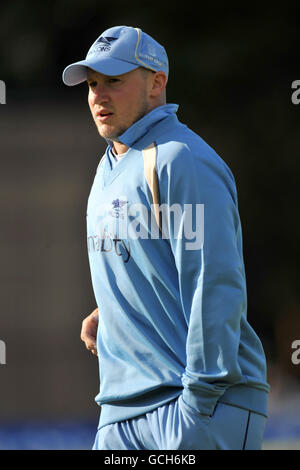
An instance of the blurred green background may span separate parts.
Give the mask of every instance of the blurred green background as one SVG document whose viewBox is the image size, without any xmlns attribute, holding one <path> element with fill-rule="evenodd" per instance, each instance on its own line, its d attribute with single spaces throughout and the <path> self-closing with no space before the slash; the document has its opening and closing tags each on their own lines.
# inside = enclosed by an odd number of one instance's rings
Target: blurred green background
<svg viewBox="0 0 300 470">
<path fill-rule="evenodd" d="M 271 385 L 270 416 L 265 435 L 265 448 L 300 448 L 300 366 L 292 363 L 292 342 L 300 337 L 300 312 L 298 278 L 299 254 L 299 138 L 300 106 L 292 103 L 292 82 L 300 78 L 299 45 L 299 22 L 296 10 L 277 4 L 257 8 L 232 5 L 200 4 L 195 11 L 195 3 L 96 1 L 25 1 L 17 0 L 1 5 L 0 26 L 0 79 L 6 83 L 6 105 L 0 105 L 0 209 L 1 213 L 0 250 L 1 256 L 0 339 L 6 343 L 6 364 L 0 365 L 0 448 L 91 448 L 100 410 L 93 400 L 99 388 L 97 359 L 87 352 L 79 337 L 82 319 L 95 308 L 86 250 L 85 215 L 87 200 L 97 165 L 105 147 L 90 116 L 87 103 L 87 86 L 67 87 L 61 81 L 62 70 L 71 63 L 84 58 L 92 42 L 107 28 L 118 25 L 139 26 L 165 46 L 170 60 L 170 75 L 167 91 L 167 101 L 179 104 L 178 117 L 210 144 L 232 169 L 236 180 L 243 231 L 248 291 L 248 319 L 263 342 L 268 362 L 268 380 Z"/>
</svg>

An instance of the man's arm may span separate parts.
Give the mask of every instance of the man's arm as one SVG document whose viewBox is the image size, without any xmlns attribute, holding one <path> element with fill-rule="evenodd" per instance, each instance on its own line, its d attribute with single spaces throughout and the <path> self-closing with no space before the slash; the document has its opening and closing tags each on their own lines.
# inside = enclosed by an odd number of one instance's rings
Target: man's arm
<svg viewBox="0 0 300 470">
<path fill-rule="evenodd" d="M 182 379 L 183 387 L 183 399 L 201 413 L 211 415 L 218 400 L 229 386 L 240 381 L 241 373 L 238 361 L 238 353 L 240 337 L 240 323 L 241 315 L 246 312 L 246 290 L 242 248 L 241 228 L 238 212 L 235 183 L 231 172 L 221 159 L 212 151 L 204 147 L 202 155 L 195 155 L 187 148 L 182 148 L 173 160 L 162 169 L 159 177 L 163 203 L 167 203 L 171 209 L 173 204 L 179 204 L 183 215 L 181 222 L 174 228 L 169 217 L 170 243 L 177 268 L 182 307 L 188 327 L 186 347 L 186 367 Z M 193 231 L 203 230 L 204 237 L 197 232 L 198 243 L 191 244 L 187 223 L 191 222 L 187 212 L 192 209 Z M 204 204 L 204 220 L 197 221 L 196 204 Z"/>
</svg>

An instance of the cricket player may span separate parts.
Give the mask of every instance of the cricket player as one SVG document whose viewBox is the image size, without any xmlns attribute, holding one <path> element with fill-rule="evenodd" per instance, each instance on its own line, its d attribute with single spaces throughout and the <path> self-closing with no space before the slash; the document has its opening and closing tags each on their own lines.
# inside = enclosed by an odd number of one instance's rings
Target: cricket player
<svg viewBox="0 0 300 470">
<path fill-rule="evenodd" d="M 166 87 L 169 72 L 168 59 L 165 48 L 138 27 L 118 26 L 105 30 L 92 45 L 85 59 L 70 65 L 63 72 L 64 84 L 71 86 L 87 81 L 89 107 L 99 133 L 107 142 L 106 152 L 99 162 L 87 204 L 87 242 L 92 281 L 97 307 L 82 323 L 81 338 L 89 350 L 98 355 L 100 375 L 100 392 L 95 399 L 102 409 L 93 450 L 261 449 L 266 418 L 269 386 L 266 380 L 266 360 L 261 342 L 247 320 L 247 301 L 241 230 L 235 181 L 229 167 L 203 139 L 177 119 L 178 105 L 166 102 Z"/>
</svg>

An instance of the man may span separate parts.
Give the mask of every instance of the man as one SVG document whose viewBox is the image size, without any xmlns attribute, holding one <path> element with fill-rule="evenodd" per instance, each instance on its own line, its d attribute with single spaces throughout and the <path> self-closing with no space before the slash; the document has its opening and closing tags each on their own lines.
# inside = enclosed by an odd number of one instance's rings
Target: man
<svg viewBox="0 0 300 470">
<path fill-rule="evenodd" d="M 137 28 L 121 26 L 107 29 L 91 47 L 85 60 L 70 65 L 64 70 L 63 81 L 70 86 L 87 81 L 89 89 L 88 100 L 90 109 L 99 133 L 109 143 L 104 156 L 100 161 L 88 201 L 87 230 L 90 267 L 97 308 L 83 321 L 81 335 L 86 347 L 99 357 L 100 377 L 100 392 L 95 399 L 101 407 L 100 421 L 93 449 L 261 449 L 267 410 L 268 385 L 266 381 L 266 363 L 262 345 L 246 318 L 247 305 L 241 229 L 234 178 L 229 168 L 210 146 L 176 118 L 177 105 L 166 103 L 166 85 L 168 78 L 168 59 L 164 48 L 148 35 Z"/>
</svg>

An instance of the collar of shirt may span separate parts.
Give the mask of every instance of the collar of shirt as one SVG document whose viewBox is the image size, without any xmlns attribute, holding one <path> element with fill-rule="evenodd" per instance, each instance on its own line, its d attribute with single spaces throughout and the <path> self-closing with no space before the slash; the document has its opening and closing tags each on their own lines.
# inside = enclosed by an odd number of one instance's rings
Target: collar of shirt
<svg viewBox="0 0 300 470">
<path fill-rule="evenodd" d="M 111 167 L 112 168 L 113 168 L 118 164 L 121 159 L 125 157 L 128 151 L 124 153 L 121 155 L 115 155 L 111 146 L 109 146 L 106 153 L 110 161 Z"/>
<path fill-rule="evenodd" d="M 169 115 L 175 114 L 177 112 L 179 105 L 170 103 L 158 107 L 153 110 L 144 116 L 129 127 L 123 134 L 118 137 L 119 141 L 129 147 L 133 146 L 135 142 L 145 135 L 155 124 Z M 112 147 L 112 142 L 108 140 L 107 141 L 110 147 Z"/>
</svg>

